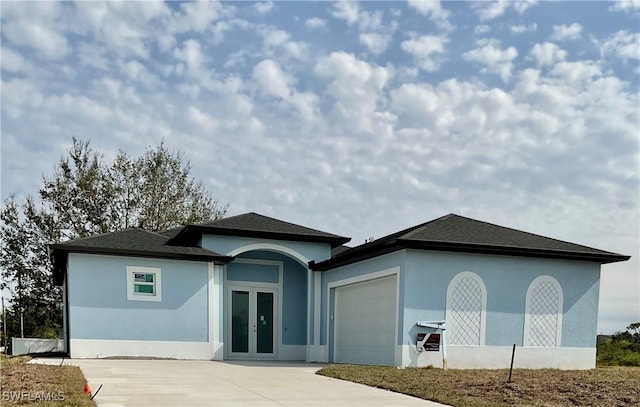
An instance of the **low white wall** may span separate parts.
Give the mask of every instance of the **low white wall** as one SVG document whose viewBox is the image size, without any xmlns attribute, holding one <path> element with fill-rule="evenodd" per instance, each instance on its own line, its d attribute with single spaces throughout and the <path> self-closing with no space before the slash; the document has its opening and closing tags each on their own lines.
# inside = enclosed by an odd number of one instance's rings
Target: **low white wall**
<svg viewBox="0 0 640 407">
<path fill-rule="evenodd" d="M 328 345 L 309 345 L 309 349 L 308 356 L 306 362 L 319 362 L 326 363 L 328 360 Z"/>
<path fill-rule="evenodd" d="M 306 357 L 306 345 L 278 345 L 277 360 L 290 361 L 304 361 Z"/>
<path fill-rule="evenodd" d="M 181 359 L 221 360 L 223 355 L 223 343 L 163 341 L 112 340 L 72 339 L 70 342 L 70 354 L 71 358 L 94 358 L 117 357 L 149 357 Z"/>
<path fill-rule="evenodd" d="M 569 370 L 582 370 L 595 368 L 596 348 L 569 347 L 549 348 L 525 347 L 516 347 L 514 362 L 514 368 L 534 369 L 551 368 Z M 510 364 L 512 350 L 512 346 L 447 346 L 447 363 L 449 368 L 458 369 L 508 369 Z M 420 367 L 431 365 L 435 367 L 442 367 L 442 352 L 417 352 L 414 345 L 403 345 L 403 366 Z"/>
<path fill-rule="evenodd" d="M 122 340 L 72 339 L 70 345 L 70 357 L 79 359 L 92 358 L 121 357 L 149 357 L 179 359 L 218 360 L 224 360 L 224 344 L 219 342 L 208 343 L 207 342 L 150 341 Z M 276 360 L 305 360 L 305 345 L 280 345 Z"/>
<path fill-rule="evenodd" d="M 31 338 L 12 338 L 12 355 L 16 356 L 31 353 L 54 352 L 60 352 L 64 351 L 64 343 L 63 339 L 53 339 Z"/>
</svg>

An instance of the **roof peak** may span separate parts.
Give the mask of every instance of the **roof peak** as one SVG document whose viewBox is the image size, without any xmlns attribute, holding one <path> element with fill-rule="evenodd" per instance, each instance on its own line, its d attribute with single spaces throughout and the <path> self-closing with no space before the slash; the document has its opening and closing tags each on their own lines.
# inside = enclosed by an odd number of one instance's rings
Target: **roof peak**
<svg viewBox="0 0 640 407">
<path fill-rule="evenodd" d="M 456 218 L 462 220 L 481 224 L 514 232 L 519 234 L 528 235 L 532 237 L 548 240 L 579 247 L 600 252 L 611 253 L 603 250 L 597 249 L 592 247 L 555 238 L 546 236 L 539 234 L 513 228 L 495 223 L 472 218 L 460 215 L 454 213 L 450 213 L 420 225 L 420 228 L 428 225 L 428 224 L 447 219 Z"/>
<path fill-rule="evenodd" d="M 348 242 L 349 238 L 344 237 L 279 219 L 253 212 L 249 212 L 218 219 L 213 221 L 197 224 L 187 225 L 183 230 L 170 240 L 170 244 L 198 239 L 200 235 L 204 234 L 252 237 L 280 240 L 305 241 L 323 243 L 330 243 L 332 247 Z"/>
</svg>

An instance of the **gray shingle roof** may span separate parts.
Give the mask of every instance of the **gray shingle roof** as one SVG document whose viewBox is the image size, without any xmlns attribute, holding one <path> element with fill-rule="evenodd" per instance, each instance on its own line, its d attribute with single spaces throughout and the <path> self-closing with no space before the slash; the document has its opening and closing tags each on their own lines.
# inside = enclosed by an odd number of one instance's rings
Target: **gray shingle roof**
<svg viewBox="0 0 640 407">
<path fill-rule="evenodd" d="M 541 250 L 552 250 L 582 253 L 609 255 L 614 253 L 551 238 L 489 223 L 453 214 L 450 214 L 421 225 L 397 238 L 401 240 L 419 242 L 441 242 L 502 247 L 525 248 Z"/>
<path fill-rule="evenodd" d="M 177 235 L 182 229 L 183 229 L 184 225 L 181 226 L 177 227 L 161 231 L 155 233 L 165 236 L 170 239 Z"/>
<path fill-rule="evenodd" d="M 351 249 L 351 247 L 343 245 L 339 245 L 341 246 L 334 247 L 331 251 L 332 258 L 346 251 Z"/>
<path fill-rule="evenodd" d="M 227 257 L 203 248 L 187 246 L 173 246 L 167 244 L 169 238 L 159 233 L 152 232 L 137 228 L 133 228 L 120 231 L 67 241 L 62 243 L 51 245 L 51 249 L 56 251 L 113 254 L 168 258 L 210 261 L 228 261 Z"/>
<path fill-rule="evenodd" d="M 622 255 L 509 228 L 452 214 L 409 228 L 342 252 L 323 262 L 311 266 L 317 270 L 326 270 L 406 248 L 493 254 L 593 261 L 601 263 L 607 263 L 627 260 L 629 256 Z"/>
<path fill-rule="evenodd" d="M 170 241 L 175 244 L 196 240 L 203 234 L 225 235 L 251 237 L 266 238 L 280 240 L 287 240 L 330 243 L 334 247 L 347 242 L 351 239 L 344 237 L 318 230 L 287 222 L 251 212 L 214 221 L 195 225 L 188 225 Z"/>
</svg>

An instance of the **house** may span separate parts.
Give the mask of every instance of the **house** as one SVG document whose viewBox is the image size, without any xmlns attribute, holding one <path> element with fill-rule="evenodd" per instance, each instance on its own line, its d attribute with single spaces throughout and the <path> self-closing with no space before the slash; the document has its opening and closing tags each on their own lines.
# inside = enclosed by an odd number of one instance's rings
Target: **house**
<svg viewBox="0 0 640 407">
<path fill-rule="evenodd" d="M 256 214 L 249 213 L 201 224 L 190 225 L 157 233 L 135 228 L 51 245 L 55 283 L 64 287 L 65 330 L 66 348 L 72 358 L 95 358 L 123 356 L 221 360 L 236 359 L 293 360 L 403 366 L 443 366 L 445 360 L 452 368 L 503 368 L 509 365 L 512 345 L 517 344 L 515 367 L 594 368 L 601 264 L 629 260 L 625 256 L 450 214 L 350 249 L 343 245 L 351 239 Z"/>
</svg>

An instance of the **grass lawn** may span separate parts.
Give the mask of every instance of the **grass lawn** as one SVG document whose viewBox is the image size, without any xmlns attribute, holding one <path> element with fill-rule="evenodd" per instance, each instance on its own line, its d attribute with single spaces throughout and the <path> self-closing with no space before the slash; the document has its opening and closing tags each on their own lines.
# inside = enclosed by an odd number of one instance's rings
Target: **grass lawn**
<svg viewBox="0 0 640 407">
<path fill-rule="evenodd" d="M 330 377 L 347 380 L 414 396 L 458 407 L 519 406 L 640 406 L 640 367 L 609 367 L 583 371 L 566 371 L 549 369 L 541 370 L 514 370 L 512 383 L 507 383 L 508 370 L 448 370 L 424 368 L 406 368 L 341 365 L 333 365 L 320 370 L 319 374 Z"/>
<path fill-rule="evenodd" d="M 33 364 L 26 364 L 31 359 L 25 356 L 0 359 L 0 405 L 13 405 L 47 407 L 61 406 L 80 407 L 95 407 L 95 403 L 89 400 L 89 396 L 82 393 L 86 380 L 78 367 L 70 366 L 57 366 Z"/>
</svg>

